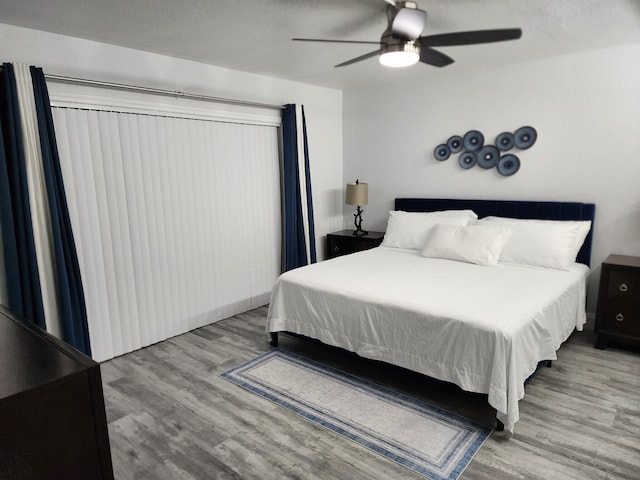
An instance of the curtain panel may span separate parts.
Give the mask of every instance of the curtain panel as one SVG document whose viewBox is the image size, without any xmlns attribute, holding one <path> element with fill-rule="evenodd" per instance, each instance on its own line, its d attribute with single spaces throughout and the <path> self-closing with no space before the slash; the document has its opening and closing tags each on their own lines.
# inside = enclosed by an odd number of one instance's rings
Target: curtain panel
<svg viewBox="0 0 640 480">
<path fill-rule="evenodd" d="M 4 161 L 0 169 L 0 181 L 3 187 L 1 216 L 2 222 L 3 252 L 7 290 L 7 306 L 14 314 L 29 320 L 65 341 L 87 355 L 91 354 L 83 289 L 62 181 L 48 93 L 42 70 L 24 65 L 3 64 L 3 76 L 2 120 Z"/>
<path fill-rule="evenodd" d="M 35 103 L 45 185 L 49 209 L 51 233 L 49 245 L 52 247 L 57 295 L 57 310 L 60 316 L 61 336 L 64 340 L 86 354 L 91 356 L 91 351 L 84 292 L 73 232 L 68 209 L 64 184 L 60 163 L 48 91 L 42 68 L 30 67 Z"/>
<path fill-rule="evenodd" d="M 0 220 L 2 228 L 2 236 L 5 282 L 7 290 L 6 306 L 16 315 L 31 321 L 42 328 L 46 328 L 32 222 L 20 112 L 16 80 L 13 65 L 8 63 L 3 63 L 0 77 L 1 87 L 0 109 L 2 144 L 0 155 Z"/>
<path fill-rule="evenodd" d="M 282 272 L 287 270 L 317 262 L 316 253 L 313 208 L 306 123 L 303 106 L 289 104 L 283 109 L 282 120 L 282 179 L 283 219 Z"/>
</svg>

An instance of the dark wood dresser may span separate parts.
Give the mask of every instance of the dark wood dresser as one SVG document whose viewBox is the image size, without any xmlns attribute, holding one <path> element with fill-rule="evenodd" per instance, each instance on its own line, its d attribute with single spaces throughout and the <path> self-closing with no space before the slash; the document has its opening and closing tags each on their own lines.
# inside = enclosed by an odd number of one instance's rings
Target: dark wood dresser
<svg viewBox="0 0 640 480">
<path fill-rule="evenodd" d="M 354 235 L 352 230 L 344 230 L 327 234 L 327 248 L 328 258 L 332 258 L 376 247 L 382 243 L 384 236 L 384 232 L 369 232 L 365 235 Z"/>
<path fill-rule="evenodd" d="M 44 479 L 51 480 L 100 480 L 113 479 L 113 473 L 99 364 L 35 326 L 15 318 L 5 309 L 0 306 L 0 480 Z"/>
<path fill-rule="evenodd" d="M 609 255 L 602 264 L 599 289 L 595 330 L 597 334 L 596 348 L 605 349 L 610 340 L 636 344 L 640 344 L 640 257 L 617 255 Z"/>
</svg>

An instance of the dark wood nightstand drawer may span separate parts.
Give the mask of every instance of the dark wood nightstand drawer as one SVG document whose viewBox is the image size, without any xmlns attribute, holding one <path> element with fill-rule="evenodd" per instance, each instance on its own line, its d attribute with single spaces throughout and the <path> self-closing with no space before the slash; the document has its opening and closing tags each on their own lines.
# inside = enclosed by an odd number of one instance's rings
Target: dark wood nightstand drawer
<svg viewBox="0 0 640 480">
<path fill-rule="evenodd" d="M 640 258 L 627 256 L 611 255 L 602 263 L 596 320 L 596 332 L 598 336 L 596 347 L 605 349 L 609 340 L 640 342 Z"/>
<path fill-rule="evenodd" d="M 629 311 L 623 307 L 612 306 L 606 309 L 602 323 L 602 330 L 606 332 L 611 332 L 617 334 L 631 336 L 640 338 L 640 321 L 638 321 L 638 312 Z"/>
<path fill-rule="evenodd" d="M 337 232 L 327 234 L 327 246 L 328 258 L 333 258 L 339 256 L 353 253 L 373 248 L 379 246 L 382 242 L 384 236 L 384 232 L 370 232 L 366 235 L 359 236 L 353 235 L 353 230 L 344 230 Z"/>
<path fill-rule="evenodd" d="M 611 301 L 633 302 L 640 306 L 640 271 L 621 271 L 610 268 L 608 280 L 608 299 Z"/>
</svg>

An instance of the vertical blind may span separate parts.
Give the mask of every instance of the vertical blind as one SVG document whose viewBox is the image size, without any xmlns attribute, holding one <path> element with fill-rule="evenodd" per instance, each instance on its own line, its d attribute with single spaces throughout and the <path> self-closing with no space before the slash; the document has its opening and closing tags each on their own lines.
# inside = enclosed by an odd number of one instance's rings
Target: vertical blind
<svg viewBox="0 0 640 480">
<path fill-rule="evenodd" d="M 102 361 L 267 303 L 280 267 L 280 214 L 278 130 L 275 126 L 223 122 L 191 118 L 54 107 L 53 113 L 63 174 L 85 290 L 90 337 L 94 359 Z"/>
</svg>

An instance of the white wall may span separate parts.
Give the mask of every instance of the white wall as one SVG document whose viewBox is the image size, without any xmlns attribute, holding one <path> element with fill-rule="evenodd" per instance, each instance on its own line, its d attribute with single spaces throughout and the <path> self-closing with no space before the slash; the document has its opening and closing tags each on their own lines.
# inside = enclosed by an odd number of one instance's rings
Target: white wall
<svg viewBox="0 0 640 480">
<path fill-rule="evenodd" d="M 518 64 L 496 69 L 462 74 L 447 74 L 445 69 L 412 84 L 383 86 L 344 91 L 344 182 L 358 178 L 369 183 L 369 203 L 365 215 L 365 229 L 384 230 L 388 210 L 393 208 L 393 198 L 402 196 L 497 199 L 587 201 L 597 204 L 588 311 L 594 312 L 599 264 L 609 253 L 640 255 L 640 57 L 640 45 L 628 45 L 609 49 Z M 494 170 L 473 169 L 464 171 L 457 165 L 457 155 L 442 163 L 433 158 L 433 148 L 452 135 L 476 129 L 484 133 L 488 144 L 502 131 L 513 131 L 522 125 L 531 125 L 538 130 L 538 142 L 529 150 L 518 153 L 522 162 L 521 170 L 512 177 L 502 177 Z M 351 209 L 345 210 L 345 226 L 351 222 Z"/>
<path fill-rule="evenodd" d="M 324 257 L 324 234 L 342 228 L 343 213 L 340 196 L 342 181 L 342 91 L 314 86 L 261 75 L 247 73 L 95 42 L 38 31 L 0 24 L 0 43 L 3 47 L 2 61 L 35 65 L 43 68 L 45 74 L 58 75 L 137 85 L 169 90 L 273 104 L 297 103 L 305 106 L 309 144 L 318 255 Z M 50 83 L 49 90 L 52 97 L 58 92 L 69 92 L 70 86 Z M 207 104 L 210 109 L 221 110 L 234 108 L 218 104 Z"/>
<path fill-rule="evenodd" d="M 356 89 L 343 92 L 255 74 L 246 73 L 89 41 L 0 24 L 0 41 L 3 46 L 3 61 L 28 63 L 43 67 L 46 73 L 124 83 L 269 103 L 304 103 L 308 122 L 317 239 L 322 258 L 325 233 L 351 225 L 351 209 L 343 207 L 344 183 L 355 178 L 369 182 L 370 204 L 366 207 L 364 228 L 383 230 L 394 197 L 411 195 L 438 197 L 567 200 L 589 201 L 598 204 L 592 264 L 596 267 L 609 252 L 640 255 L 640 189 L 636 188 L 640 171 L 640 44 L 530 62 L 474 73 L 449 74 L 445 68 L 419 82 Z M 459 169 L 453 158 L 443 163 L 433 159 L 433 148 L 451 135 L 479 128 L 490 141 L 502 131 L 515 129 L 523 125 L 533 125 L 540 135 L 534 148 L 520 154 L 523 165 L 514 177 L 503 178 L 493 171 Z M 590 311 L 595 307 L 594 289 L 600 269 L 594 268 L 590 291 Z M 50 84 L 52 94 L 64 86 Z"/>
</svg>

